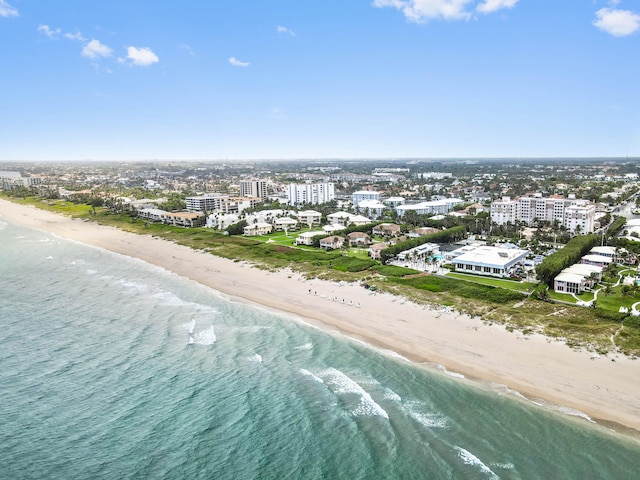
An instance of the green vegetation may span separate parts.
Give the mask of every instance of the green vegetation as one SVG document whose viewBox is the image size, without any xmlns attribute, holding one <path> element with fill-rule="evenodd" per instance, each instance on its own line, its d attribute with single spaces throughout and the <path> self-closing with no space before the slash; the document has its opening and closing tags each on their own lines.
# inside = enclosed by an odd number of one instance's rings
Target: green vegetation
<svg viewBox="0 0 640 480">
<path fill-rule="evenodd" d="M 465 236 L 466 230 L 464 226 L 456 226 L 442 231 L 415 238 L 401 242 L 387 248 L 381 252 L 381 259 L 382 263 L 386 263 L 390 259 L 394 257 L 401 252 L 428 243 L 444 243 L 453 242 L 459 240 Z"/>
<path fill-rule="evenodd" d="M 477 275 L 471 275 L 463 273 L 453 272 L 449 272 L 447 275 L 448 278 L 454 278 L 466 281 L 490 286 L 499 287 L 504 289 L 517 291 L 523 293 L 529 293 L 533 291 L 537 284 L 529 282 L 521 282 L 516 280 L 502 279 L 490 277 L 485 277 Z"/>
</svg>

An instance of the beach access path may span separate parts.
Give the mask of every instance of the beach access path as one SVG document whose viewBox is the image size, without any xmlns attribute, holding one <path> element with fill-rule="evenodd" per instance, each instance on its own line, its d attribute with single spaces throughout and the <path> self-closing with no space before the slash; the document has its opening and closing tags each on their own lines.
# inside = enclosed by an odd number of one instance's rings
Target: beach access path
<svg viewBox="0 0 640 480">
<path fill-rule="evenodd" d="M 498 384 L 519 392 L 530 400 L 540 400 L 579 411 L 596 420 L 617 423 L 640 432 L 640 362 L 621 355 L 595 356 L 588 352 L 573 350 L 561 342 L 538 335 L 525 335 L 507 331 L 504 326 L 484 323 L 479 319 L 443 309 L 426 307 L 388 294 L 372 292 L 354 284 L 340 284 L 316 279 L 308 280 L 298 273 L 287 270 L 272 272 L 256 268 L 245 262 L 236 262 L 149 236 L 132 234 L 117 229 L 67 217 L 0 199 L 0 219 L 51 233 L 57 236 L 143 260 L 226 294 L 233 300 L 256 304 L 280 312 L 292 314 L 330 334 L 337 332 L 430 368 L 441 366 L 488 387 Z"/>
</svg>

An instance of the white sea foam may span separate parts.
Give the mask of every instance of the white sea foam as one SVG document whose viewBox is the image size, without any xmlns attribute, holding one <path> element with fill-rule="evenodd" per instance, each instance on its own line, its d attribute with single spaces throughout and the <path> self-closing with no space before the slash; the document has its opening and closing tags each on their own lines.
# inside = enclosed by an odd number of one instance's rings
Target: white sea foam
<svg viewBox="0 0 640 480">
<path fill-rule="evenodd" d="M 557 412 L 567 415 L 582 418 L 592 423 L 597 423 L 593 420 L 586 414 L 577 410 L 567 407 L 558 405 L 554 405 L 544 404 L 543 406 Z"/>
<path fill-rule="evenodd" d="M 192 321 L 183 324 L 180 326 L 189 332 L 189 334 L 192 334 L 194 330 L 196 324 L 196 320 L 194 319 L 190 320 Z"/>
<path fill-rule="evenodd" d="M 94 275 L 98 273 L 98 270 L 91 269 L 87 269 L 86 272 L 89 275 Z"/>
<path fill-rule="evenodd" d="M 387 388 L 385 388 L 384 397 L 385 399 L 390 400 L 397 402 L 401 402 L 402 401 L 402 397 L 392 390 Z"/>
<path fill-rule="evenodd" d="M 431 412 L 427 413 L 423 413 L 424 405 L 418 402 L 410 402 L 405 406 L 405 411 L 408 416 L 426 428 L 448 428 L 448 423 L 447 418 L 440 414 Z"/>
<path fill-rule="evenodd" d="M 323 379 L 325 384 L 337 395 L 347 395 L 352 394 L 360 396 L 360 401 L 357 407 L 353 409 L 351 413 L 356 416 L 381 416 L 388 419 L 389 417 L 386 411 L 378 404 L 374 401 L 370 394 L 363 389 L 359 384 L 342 372 L 334 368 L 330 368 L 317 373 L 318 376 Z"/>
<path fill-rule="evenodd" d="M 455 378 L 465 379 L 466 377 L 462 374 L 454 372 L 448 371 L 445 367 L 441 365 L 437 365 L 437 369 L 441 371 L 446 375 Z"/>
<path fill-rule="evenodd" d="M 408 363 L 411 363 L 411 361 L 397 352 L 390 350 L 381 350 L 381 352 L 387 356 L 394 358 L 399 359 Z"/>
<path fill-rule="evenodd" d="M 262 365 L 263 361 L 263 359 L 261 355 L 259 354 L 255 354 L 246 358 L 251 362 L 257 363 L 261 365 Z"/>
<path fill-rule="evenodd" d="M 320 378 L 309 371 L 301 368 L 300 371 L 303 375 L 311 377 L 311 378 L 317 382 L 322 383 L 324 383 L 324 381 Z"/>
<path fill-rule="evenodd" d="M 456 445 L 455 448 L 458 453 L 458 455 L 466 465 L 477 466 L 481 471 L 483 473 L 489 476 L 489 478 L 495 479 L 499 479 L 498 475 L 497 475 L 486 465 L 478 458 L 474 455 L 468 451 Z"/>
<path fill-rule="evenodd" d="M 530 401 L 530 400 L 519 392 L 510 388 L 503 384 L 495 383 L 491 382 L 490 385 L 493 389 L 499 392 L 505 393 L 509 395 L 514 396 L 523 400 Z"/>
<path fill-rule="evenodd" d="M 309 350 L 313 349 L 313 343 L 309 342 L 302 345 L 295 347 L 295 350 L 300 350 L 302 351 Z"/>
<path fill-rule="evenodd" d="M 204 330 L 198 332 L 193 335 L 193 339 L 195 344 L 206 345 L 211 345 L 215 342 L 217 338 L 214 331 L 214 327 L 212 324 L 210 327 Z"/>
</svg>

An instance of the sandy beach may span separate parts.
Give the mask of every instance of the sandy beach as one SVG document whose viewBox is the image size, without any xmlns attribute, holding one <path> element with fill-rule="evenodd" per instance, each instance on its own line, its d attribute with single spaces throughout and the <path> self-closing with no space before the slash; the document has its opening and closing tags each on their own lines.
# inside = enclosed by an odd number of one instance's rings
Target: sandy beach
<svg viewBox="0 0 640 480">
<path fill-rule="evenodd" d="M 412 361 L 433 368 L 435 364 L 485 385 L 500 384 L 518 392 L 531 400 L 541 400 L 581 412 L 593 419 L 615 423 L 640 431 L 640 362 L 617 354 L 595 358 L 589 352 L 575 351 L 563 344 L 538 335 L 530 336 L 509 332 L 502 326 L 485 324 L 480 320 L 456 313 L 427 308 L 387 294 L 374 293 L 352 284 L 338 284 L 317 280 L 308 280 L 290 271 L 268 272 L 242 262 L 235 262 L 197 251 L 155 238 L 127 233 L 119 230 L 61 216 L 31 207 L 0 200 L 0 217 L 10 222 L 49 232 L 58 236 L 143 260 L 222 292 L 234 300 L 254 303 L 275 310 L 292 314 L 328 332 L 336 331 L 347 336 L 367 342 L 377 348 L 394 352 Z"/>
</svg>

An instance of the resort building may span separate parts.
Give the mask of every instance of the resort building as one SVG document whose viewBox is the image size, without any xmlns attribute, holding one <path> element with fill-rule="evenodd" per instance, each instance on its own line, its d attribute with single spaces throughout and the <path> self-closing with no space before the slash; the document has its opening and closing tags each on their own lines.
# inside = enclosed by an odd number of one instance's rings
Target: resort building
<svg viewBox="0 0 640 480">
<path fill-rule="evenodd" d="M 567 293 L 578 294 L 583 292 L 587 284 L 586 279 L 583 275 L 566 271 L 563 271 L 557 275 L 554 280 L 554 291 L 561 293 Z"/>
<path fill-rule="evenodd" d="M 190 196 L 185 198 L 186 205 L 186 209 L 192 212 L 196 211 L 203 212 L 209 212 L 217 210 L 219 199 L 223 195 L 219 194 L 206 194 L 199 196 Z"/>
<path fill-rule="evenodd" d="M 155 222 L 162 222 L 165 216 L 168 212 L 160 209 L 152 208 L 143 208 L 138 211 L 138 217 L 144 219 L 149 220 Z"/>
<path fill-rule="evenodd" d="M 525 259 L 529 252 L 518 248 L 505 248 L 483 245 L 478 245 L 471 248 L 463 247 L 464 251 L 460 255 L 455 255 L 452 261 L 455 271 L 497 277 L 509 277 L 523 270 Z"/>
<path fill-rule="evenodd" d="M 403 197 L 389 197 L 383 201 L 383 203 L 393 208 L 394 208 L 405 203 L 405 198 Z"/>
<path fill-rule="evenodd" d="M 320 204 L 327 203 L 335 199 L 334 184 L 332 183 L 309 183 L 305 184 L 289 184 L 286 190 L 287 200 L 289 205 Z"/>
<path fill-rule="evenodd" d="M 428 259 L 433 259 L 440 256 L 440 245 L 433 243 L 425 243 L 418 246 L 401 252 L 397 255 L 397 259 L 401 262 L 414 262 L 419 259 L 425 261 Z"/>
<path fill-rule="evenodd" d="M 510 197 L 504 197 L 500 200 L 491 203 L 491 220 L 499 225 L 503 225 L 509 223 L 514 224 L 518 219 L 517 213 L 518 211 L 518 202 L 515 200 L 511 200 Z"/>
<path fill-rule="evenodd" d="M 186 210 L 193 212 L 204 212 L 241 213 L 247 209 L 255 208 L 263 200 L 256 198 L 240 197 L 218 194 L 208 194 L 200 196 L 186 197 Z"/>
<path fill-rule="evenodd" d="M 614 259 L 615 261 L 616 255 L 616 248 L 612 246 L 595 246 L 597 247 L 593 247 L 590 251 L 590 254 L 594 254 L 609 257 Z"/>
</svg>

